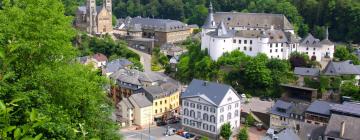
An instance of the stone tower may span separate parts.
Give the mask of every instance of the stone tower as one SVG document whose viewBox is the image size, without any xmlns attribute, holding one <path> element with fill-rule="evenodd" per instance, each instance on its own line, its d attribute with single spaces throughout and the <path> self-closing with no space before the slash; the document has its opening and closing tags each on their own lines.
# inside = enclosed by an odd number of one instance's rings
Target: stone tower
<svg viewBox="0 0 360 140">
<path fill-rule="evenodd" d="M 90 33 L 96 33 L 97 31 L 97 27 L 96 18 L 97 14 L 96 5 L 96 1 L 94 0 L 87 0 L 86 7 L 86 13 L 88 25 L 88 27 L 87 31 Z"/>
<path fill-rule="evenodd" d="M 112 0 L 103 0 L 103 7 L 104 5 L 106 9 L 110 14 L 111 16 L 112 14 Z"/>
</svg>

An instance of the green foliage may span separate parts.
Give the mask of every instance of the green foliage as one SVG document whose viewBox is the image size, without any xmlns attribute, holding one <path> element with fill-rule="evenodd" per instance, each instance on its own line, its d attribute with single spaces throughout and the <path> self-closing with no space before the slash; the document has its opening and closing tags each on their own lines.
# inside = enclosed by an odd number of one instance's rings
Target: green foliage
<svg viewBox="0 0 360 140">
<path fill-rule="evenodd" d="M 160 48 L 159 47 L 155 47 L 152 52 L 152 61 L 151 59 L 152 67 L 152 71 L 158 71 L 164 69 L 170 65 L 168 57 L 164 54 L 160 52 Z"/>
<path fill-rule="evenodd" d="M 97 53 L 101 53 L 105 55 L 109 58 L 110 61 L 116 59 L 121 58 L 125 58 L 134 63 L 134 68 L 136 68 L 139 70 L 143 70 L 143 66 L 140 62 L 140 56 L 127 48 L 127 44 L 126 42 L 121 40 L 119 41 L 115 41 L 109 36 L 108 35 L 103 38 L 90 37 L 85 34 L 84 34 L 80 36 L 79 35 L 77 39 L 76 40 L 79 51 L 78 55 L 83 56 L 91 55 Z"/>
<path fill-rule="evenodd" d="M 230 123 L 226 123 L 222 125 L 220 129 L 220 136 L 225 139 L 228 140 L 230 137 L 232 133 L 231 128 L 231 127 Z"/>
<path fill-rule="evenodd" d="M 294 52 L 290 54 L 290 58 L 289 60 L 291 64 L 292 69 L 296 67 L 309 67 L 310 63 L 309 56 L 307 54 L 303 53 Z"/>
<path fill-rule="evenodd" d="M 117 126 L 109 117 L 112 111 L 112 103 L 109 101 L 103 88 L 107 82 L 88 67 L 73 63 L 76 52 L 71 43 L 75 33 L 71 26 L 71 18 L 64 15 L 64 8 L 60 1 L 54 0 L 29 0 L 15 1 L 3 0 L 0 12 L 0 97 L 1 101 L 0 105 L 0 126 L 1 138 L 12 139 L 89 139 L 93 138 L 104 139 L 120 139 Z"/>
<path fill-rule="evenodd" d="M 346 81 L 348 82 L 344 82 L 341 86 L 341 95 L 344 96 L 348 96 L 352 98 L 353 100 L 360 101 L 360 88 L 357 86 L 351 81 Z"/>
<path fill-rule="evenodd" d="M 251 83 L 247 83 L 250 85 L 248 85 L 250 89 L 261 88 L 266 88 L 270 86 L 272 82 L 271 76 L 271 72 L 266 66 L 266 61 L 264 61 L 261 57 L 257 56 L 256 57 L 250 60 L 246 65 L 244 71 L 245 74 L 244 79 L 247 81 L 252 81 Z"/>
<path fill-rule="evenodd" d="M 360 63 L 360 61 L 356 55 L 352 53 L 353 52 L 349 49 L 351 48 L 344 45 L 337 45 L 336 48 L 334 55 L 335 59 L 339 60 L 340 61 L 350 60 L 354 63 L 352 64 L 359 65 Z"/>
<path fill-rule="evenodd" d="M 199 140 L 209 140 L 209 138 L 204 136 Z"/>
<path fill-rule="evenodd" d="M 254 126 L 255 124 L 255 120 L 251 114 L 249 114 L 246 118 L 246 122 L 245 122 L 247 126 Z"/>
<path fill-rule="evenodd" d="M 248 140 L 249 139 L 248 128 L 246 125 L 245 127 L 241 128 L 239 132 L 237 140 Z"/>
</svg>

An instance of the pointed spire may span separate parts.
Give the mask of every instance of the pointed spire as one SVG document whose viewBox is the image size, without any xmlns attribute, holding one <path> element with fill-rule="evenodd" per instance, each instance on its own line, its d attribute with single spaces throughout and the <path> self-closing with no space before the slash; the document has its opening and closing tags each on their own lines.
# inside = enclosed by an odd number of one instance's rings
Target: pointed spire
<svg viewBox="0 0 360 140">
<path fill-rule="evenodd" d="M 208 16 L 203 26 L 203 28 L 212 28 L 212 29 L 216 28 L 216 26 L 213 13 L 213 7 L 211 2 L 210 1 L 208 12 Z"/>
<path fill-rule="evenodd" d="M 213 13 L 213 6 L 211 0 L 210 2 L 208 12 L 211 13 Z"/>
<path fill-rule="evenodd" d="M 327 28 L 326 26 L 326 32 L 325 39 L 328 40 L 329 38 L 328 26 Z"/>
<path fill-rule="evenodd" d="M 223 21 L 221 21 L 221 22 L 218 26 L 216 30 L 218 36 L 226 35 L 227 34 L 227 30 Z"/>
</svg>

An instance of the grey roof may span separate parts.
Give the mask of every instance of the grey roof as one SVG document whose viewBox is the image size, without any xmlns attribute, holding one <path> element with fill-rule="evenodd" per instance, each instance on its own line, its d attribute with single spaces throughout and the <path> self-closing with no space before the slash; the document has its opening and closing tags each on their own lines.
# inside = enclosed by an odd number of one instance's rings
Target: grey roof
<svg viewBox="0 0 360 140">
<path fill-rule="evenodd" d="M 293 34 L 290 32 L 285 32 L 285 36 L 286 36 L 289 43 L 299 43 L 300 41 L 299 37 L 294 34 Z"/>
<path fill-rule="evenodd" d="M 123 103 L 127 106 L 126 107 L 133 109 L 134 107 L 134 105 L 132 104 L 128 98 L 125 98 L 119 102 L 117 106 L 119 107 L 121 103 Z"/>
<path fill-rule="evenodd" d="M 315 47 L 319 47 L 320 46 L 319 41 L 320 43 L 320 40 L 316 38 L 311 34 L 309 33 L 306 37 L 301 40 L 300 44 L 303 46 Z"/>
<path fill-rule="evenodd" d="M 298 103 L 294 103 L 290 111 L 292 113 L 298 115 L 303 115 L 309 106 L 308 104 Z"/>
<path fill-rule="evenodd" d="M 126 59 L 122 58 L 118 59 L 112 61 L 108 63 L 107 64 L 105 68 L 106 73 L 113 73 L 128 66 L 133 64 L 133 63 Z"/>
<path fill-rule="evenodd" d="M 334 105 L 331 107 L 331 111 L 337 113 L 346 114 L 354 116 L 360 117 L 360 103 L 358 102 L 345 102 L 342 104 L 338 104 Z"/>
<path fill-rule="evenodd" d="M 133 24 L 133 25 L 129 27 L 129 31 L 136 32 L 141 32 L 142 31 L 141 26 L 140 24 Z"/>
<path fill-rule="evenodd" d="M 189 28 L 187 24 L 181 22 L 176 20 L 162 19 L 144 18 L 138 16 L 138 17 L 131 18 L 129 17 L 125 19 L 121 20 L 117 20 L 125 24 L 125 27 L 129 29 L 129 28 L 135 26 L 133 25 L 137 24 L 141 25 L 141 29 L 144 30 L 144 29 L 149 30 L 153 30 L 163 32 L 171 32 L 175 31 L 188 30 Z"/>
<path fill-rule="evenodd" d="M 309 140 L 307 139 L 314 140 L 318 140 L 319 136 L 323 136 L 324 132 L 325 132 L 326 126 L 312 125 L 314 124 L 304 123 L 299 123 L 300 127 L 298 134 L 301 139 L 304 140 Z M 310 139 L 309 137 L 310 135 Z"/>
<path fill-rule="evenodd" d="M 360 119 L 357 117 L 347 116 L 343 115 L 333 114 L 330 119 L 326 129 L 325 132 L 325 136 L 335 137 L 336 138 L 340 138 L 348 140 L 357 140 L 359 139 L 360 125 Z M 341 124 L 343 121 L 345 124 L 345 129 L 344 134 L 342 137 L 340 136 Z"/>
<path fill-rule="evenodd" d="M 153 98 L 158 98 L 163 96 L 167 96 L 172 94 L 179 90 L 179 86 L 176 84 L 170 82 L 166 82 L 168 83 L 165 83 L 158 85 L 143 87 L 143 89 L 146 93 L 150 94 Z"/>
<path fill-rule="evenodd" d="M 295 67 L 294 72 L 294 74 L 304 76 L 319 76 L 320 74 L 320 69 L 316 68 L 311 68 L 299 67 Z"/>
<path fill-rule="evenodd" d="M 331 75 L 335 76 L 344 75 L 360 75 L 360 72 L 358 68 L 354 66 L 350 60 L 346 60 L 348 61 L 336 62 L 332 62 L 334 61 L 329 62 L 327 66 L 325 67 L 324 71 L 324 75 Z"/>
<path fill-rule="evenodd" d="M 291 109 L 293 105 L 292 103 L 283 101 L 284 100 L 277 100 L 270 110 L 270 113 L 273 114 L 285 117 L 289 117 L 291 112 Z M 278 109 L 283 109 L 286 111 L 284 112 L 279 112 Z"/>
<path fill-rule="evenodd" d="M 277 43 L 281 42 L 283 43 L 288 42 L 287 37 L 286 39 L 285 33 L 281 30 L 266 30 L 265 33 L 269 38 L 269 42 L 272 43 Z"/>
<path fill-rule="evenodd" d="M 219 105 L 226 94 L 229 90 L 233 90 L 236 94 L 236 91 L 232 89 L 232 87 L 228 85 L 212 82 L 205 81 L 196 79 L 193 79 L 192 81 L 184 92 L 183 94 L 182 92 L 181 98 L 185 98 L 189 97 L 200 96 L 207 98 L 211 102 L 215 104 L 215 105 Z"/>
<path fill-rule="evenodd" d="M 293 30 L 294 28 L 284 15 L 280 14 L 257 13 L 249 13 L 229 12 L 216 12 L 214 15 L 215 22 L 218 23 L 223 20 L 227 26 L 232 27 L 240 27 L 240 26 L 244 27 L 248 27 L 261 28 L 270 29 L 271 25 L 273 25 L 275 29 L 284 30 Z"/>
<path fill-rule="evenodd" d="M 135 105 L 136 104 L 140 107 L 144 107 L 151 106 L 152 104 L 146 97 L 144 94 L 138 93 L 140 94 L 132 94 L 129 98 L 133 99 L 135 101 Z"/>
<path fill-rule="evenodd" d="M 79 6 L 77 10 L 78 13 L 82 14 L 86 14 L 86 6 Z"/>
<path fill-rule="evenodd" d="M 288 84 L 280 84 L 281 86 L 290 88 L 294 88 L 303 90 L 312 91 L 317 91 L 317 89 L 306 87 L 294 85 Z"/>
<path fill-rule="evenodd" d="M 315 113 L 320 115 L 329 116 L 331 115 L 330 110 L 331 110 L 331 106 L 334 104 L 326 101 L 315 100 L 317 101 L 312 102 L 309 107 L 308 107 L 306 111 L 310 113 Z"/>
<path fill-rule="evenodd" d="M 228 33 L 223 21 L 222 20 L 215 31 L 216 33 L 217 31 L 217 35 L 220 36 L 227 35 Z"/>
<path fill-rule="evenodd" d="M 113 79 L 117 80 L 119 82 L 124 82 L 126 83 L 140 86 L 141 84 L 140 80 L 139 82 L 139 77 L 141 76 L 140 74 L 141 72 L 137 70 L 133 69 L 121 69 L 117 71 L 110 75 L 110 78 Z M 120 84 L 122 83 L 117 83 Z"/>
</svg>

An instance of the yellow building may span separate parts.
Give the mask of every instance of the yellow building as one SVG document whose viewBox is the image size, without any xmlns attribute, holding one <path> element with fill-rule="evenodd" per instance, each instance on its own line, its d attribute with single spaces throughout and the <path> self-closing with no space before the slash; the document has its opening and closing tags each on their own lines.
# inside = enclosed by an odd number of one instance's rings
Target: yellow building
<svg viewBox="0 0 360 140">
<path fill-rule="evenodd" d="M 143 91 L 148 98 L 152 103 L 153 107 L 152 112 L 155 119 L 164 117 L 169 118 L 177 115 L 179 107 L 179 101 L 180 93 L 179 86 L 175 84 L 171 83 L 165 83 L 163 84 L 145 87 L 144 86 Z"/>
</svg>

